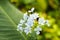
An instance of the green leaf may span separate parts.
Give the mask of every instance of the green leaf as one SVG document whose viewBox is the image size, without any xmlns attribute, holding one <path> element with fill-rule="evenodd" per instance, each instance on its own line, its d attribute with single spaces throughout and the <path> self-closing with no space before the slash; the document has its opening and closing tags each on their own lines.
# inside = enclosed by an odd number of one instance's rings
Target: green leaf
<svg viewBox="0 0 60 40">
<path fill-rule="evenodd" d="M 17 28 L 17 26 L 19 22 L 23 15 L 22 12 L 21 12 L 12 5 L 6 0 L 0 0 L 0 40 L 27 40 L 27 39 L 24 35 L 24 34 L 16 30 Z"/>
</svg>

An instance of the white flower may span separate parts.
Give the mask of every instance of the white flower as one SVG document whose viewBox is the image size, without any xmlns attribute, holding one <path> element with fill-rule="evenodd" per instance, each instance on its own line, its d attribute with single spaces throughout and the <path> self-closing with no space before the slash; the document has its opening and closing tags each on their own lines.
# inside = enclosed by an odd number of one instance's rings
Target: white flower
<svg viewBox="0 0 60 40">
<path fill-rule="evenodd" d="M 34 19 L 38 18 L 39 17 L 37 13 L 34 13 L 29 16 L 32 17 Z"/>
<path fill-rule="evenodd" d="M 26 23 L 27 25 L 32 26 L 33 26 L 34 19 L 32 18 L 34 17 L 29 17 Z"/>
<path fill-rule="evenodd" d="M 32 12 L 30 10 L 27 12 Z"/>
<path fill-rule="evenodd" d="M 39 17 L 37 13 L 34 13 L 34 19 L 38 18 Z"/>
<path fill-rule="evenodd" d="M 19 27 L 19 30 L 23 31 L 23 27 Z"/>
<path fill-rule="evenodd" d="M 29 33 L 31 33 L 31 28 L 30 27 L 26 27 L 25 26 L 24 31 L 26 34 L 27 35 Z"/>
<path fill-rule="evenodd" d="M 45 24 L 47 24 L 49 28 L 50 25 L 48 20 L 47 19 L 45 22 Z"/>
<path fill-rule="evenodd" d="M 26 24 L 30 26 L 33 26 L 33 21 L 30 20 L 29 22 L 28 20 Z"/>
<path fill-rule="evenodd" d="M 33 12 L 35 8 L 33 7 L 31 10 L 31 12 Z"/>
<path fill-rule="evenodd" d="M 33 21 L 31 20 L 29 21 L 27 21 L 27 23 L 29 26 L 33 26 Z"/>
<path fill-rule="evenodd" d="M 37 31 L 36 34 L 39 35 L 40 33 L 41 32 Z"/>
<path fill-rule="evenodd" d="M 23 31 L 22 24 L 18 24 L 17 29 L 18 32 L 20 30 Z"/>
<path fill-rule="evenodd" d="M 35 7 L 31 8 L 32 9 L 27 11 L 29 12 L 33 12 L 35 8 L 33 8 Z"/>
<path fill-rule="evenodd" d="M 23 17 L 24 20 L 27 20 L 29 16 L 27 14 L 27 12 L 26 12 Z"/>
<path fill-rule="evenodd" d="M 33 26 L 34 20 L 35 19 L 38 17 L 38 14 L 34 13 L 35 14 L 30 14 L 29 18 L 28 19 L 26 24 L 30 25 L 28 26 Z"/>
<path fill-rule="evenodd" d="M 28 27 L 31 27 L 26 23 L 24 24 Z"/>
<path fill-rule="evenodd" d="M 34 20 L 34 14 L 30 14 L 29 20 Z"/>
<path fill-rule="evenodd" d="M 23 26 L 21 25 L 23 24 L 18 24 L 18 26 L 17 27 Z"/>
<path fill-rule="evenodd" d="M 42 31 L 42 27 L 41 29 L 38 25 L 37 28 L 34 29 L 34 32 L 35 30 L 37 35 L 41 33 L 38 31 Z"/>
<path fill-rule="evenodd" d="M 44 18 L 39 18 L 38 23 L 42 25 L 44 25 L 45 21 Z"/>
<path fill-rule="evenodd" d="M 22 24 L 25 22 L 22 18 L 20 21 L 21 25 Z"/>
<path fill-rule="evenodd" d="M 42 31 L 42 27 L 41 29 L 38 25 L 37 28 L 34 29 L 34 31 Z"/>
</svg>

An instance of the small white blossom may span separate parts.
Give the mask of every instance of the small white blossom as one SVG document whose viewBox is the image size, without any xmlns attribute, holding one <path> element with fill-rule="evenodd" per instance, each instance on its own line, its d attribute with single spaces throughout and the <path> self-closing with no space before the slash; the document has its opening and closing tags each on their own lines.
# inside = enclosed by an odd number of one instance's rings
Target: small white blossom
<svg viewBox="0 0 60 40">
<path fill-rule="evenodd" d="M 37 31 L 36 34 L 39 35 L 40 33 L 41 32 Z"/>
<path fill-rule="evenodd" d="M 37 35 L 41 33 L 38 31 L 42 31 L 42 27 L 41 29 L 38 25 L 37 28 L 34 29 L 34 32 L 35 30 Z"/>
<path fill-rule="evenodd" d="M 37 28 L 34 29 L 34 31 L 42 31 L 42 27 L 41 29 L 38 25 Z"/>
<path fill-rule="evenodd" d="M 17 31 L 21 30 L 22 31 L 23 30 L 22 25 L 23 24 L 18 24 L 17 29 Z"/>
<path fill-rule="evenodd" d="M 35 8 L 33 7 L 31 10 L 31 12 L 33 12 Z"/>
<path fill-rule="evenodd" d="M 31 33 L 31 28 L 30 27 L 26 27 L 25 26 L 24 31 L 26 34 L 27 35 L 29 33 Z"/>
<path fill-rule="evenodd" d="M 25 22 L 22 18 L 20 21 L 21 25 L 22 24 Z"/>
<path fill-rule="evenodd" d="M 19 30 L 23 31 L 23 27 L 19 27 Z"/>
<path fill-rule="evenodd" d="M 44 25 L 45 21 L 44 18 L 39 18 L 38 23 L 42 25 Z"/>
<path fill-rule="evenodd" d="M 45 22 L 45 24 L 47 24 L 49 28 L 50 25 L 48 20 L 47 19 Z"/>
<path fill-rule="evenodd" d="M 17 27 L 23 26 L 21 25 L 23 24 L 18 24 L 18 26 Z"/>
<path fill-rule="evenodd" d="M 37 13 L 34 13 L 33 15 L 34 19 L 38 18 L 39 17 Z"/>
<path fill-rule="evenodd" d="M 30 26 L 33 26 L 33 21 L 30 20 L 29 22 L 28 20 L 26 24 Z"/>
<path fill-rule="evenodd" d="M 34 17 L 29 17 L 26 23 L 27 25 L 32 26 L 33 26 L 34 19 L 32 18 Z"/>
<path fill-rule="evenodd" d="M 27 12 L 32 12 L 30 10 Z"/>
<path fill-rule="evenodd" d="M 33 25 L 33 23 L 28 22 L 24 24 L 28 27 L 32 27 Z"/>
<path fill-rule="evenodd" d="M 26 23 L 24 24 L 28 27 L 31 27 Z"/>
<path fill-rule="evenodd" d="M 30 15 L 30 18 L 33 18 L 33 20 L 39 17 L 37 13 L 34 13 Z"/>
<path fill-rule="evenodd" d="M 24 20 L 27 20 L 29 16 L 27 14 L 27 12 L 26 12 L 23 17 Z"/>
<path fill-rule="evenodd" d="M 32 14 L 30 14 L 30 16 L 27 21 L 30 20 L 32 20 L 33 22 L 34 19 Z"/>
</svg>

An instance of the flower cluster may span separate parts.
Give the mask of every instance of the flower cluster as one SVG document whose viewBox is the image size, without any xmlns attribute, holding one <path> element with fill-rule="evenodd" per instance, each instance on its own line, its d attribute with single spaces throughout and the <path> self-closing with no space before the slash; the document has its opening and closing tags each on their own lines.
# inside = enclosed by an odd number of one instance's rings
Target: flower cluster
<svg viewBox="0 0 60 40">
<path fill-rule="evenodd" d="M 40 31 L 42 31 L 42 27 L 41 29 L 40 25 L 48 24 L 46 25 L 50 26 L 49 22 L 47 21 L 49 20 L 44 20 L 44 18 L 39 18 L 39 15 L 36 13 L 31 14 L 27 15 L 29 14 L 26 12 L 23 17 L 23 19 L 21 19 L 19 25 L 18 23 L 17 30 L 20 31 L 25 32 L 27 34 L 32 33 L 32 28 L 34 24 L 34 19 L 35 21 L 38 17 L 38 21 L 36 22 L 38 22 L 38 26 L 36 28 L 35 27 L 33 31 L 37 32 L 36 33 L 36 34 L 40 34 Z M 34 8 L 32 8 L 32 9 L 27 12 L 32 12 L 34 11 Z M 25 27 L 22 26 L 25 25 Z"/>
</svg>

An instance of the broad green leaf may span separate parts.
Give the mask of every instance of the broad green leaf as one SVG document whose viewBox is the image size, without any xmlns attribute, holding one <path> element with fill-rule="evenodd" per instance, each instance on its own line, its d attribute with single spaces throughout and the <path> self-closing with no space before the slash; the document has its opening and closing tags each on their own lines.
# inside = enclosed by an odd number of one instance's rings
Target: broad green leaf
<svg viewBox="0 0 60 40">
<path fill-rule="evenodd" d="M 12 5 L 6 0 L 0 0 L 0 40 L 27 40 L 27 39 L 24 35 L 23 33 L 19 32 L 15 29 L 17 29 L 17 26 L 19 22 L 23 15 L 22 12 L 21 12 Z"/>
</svg>

